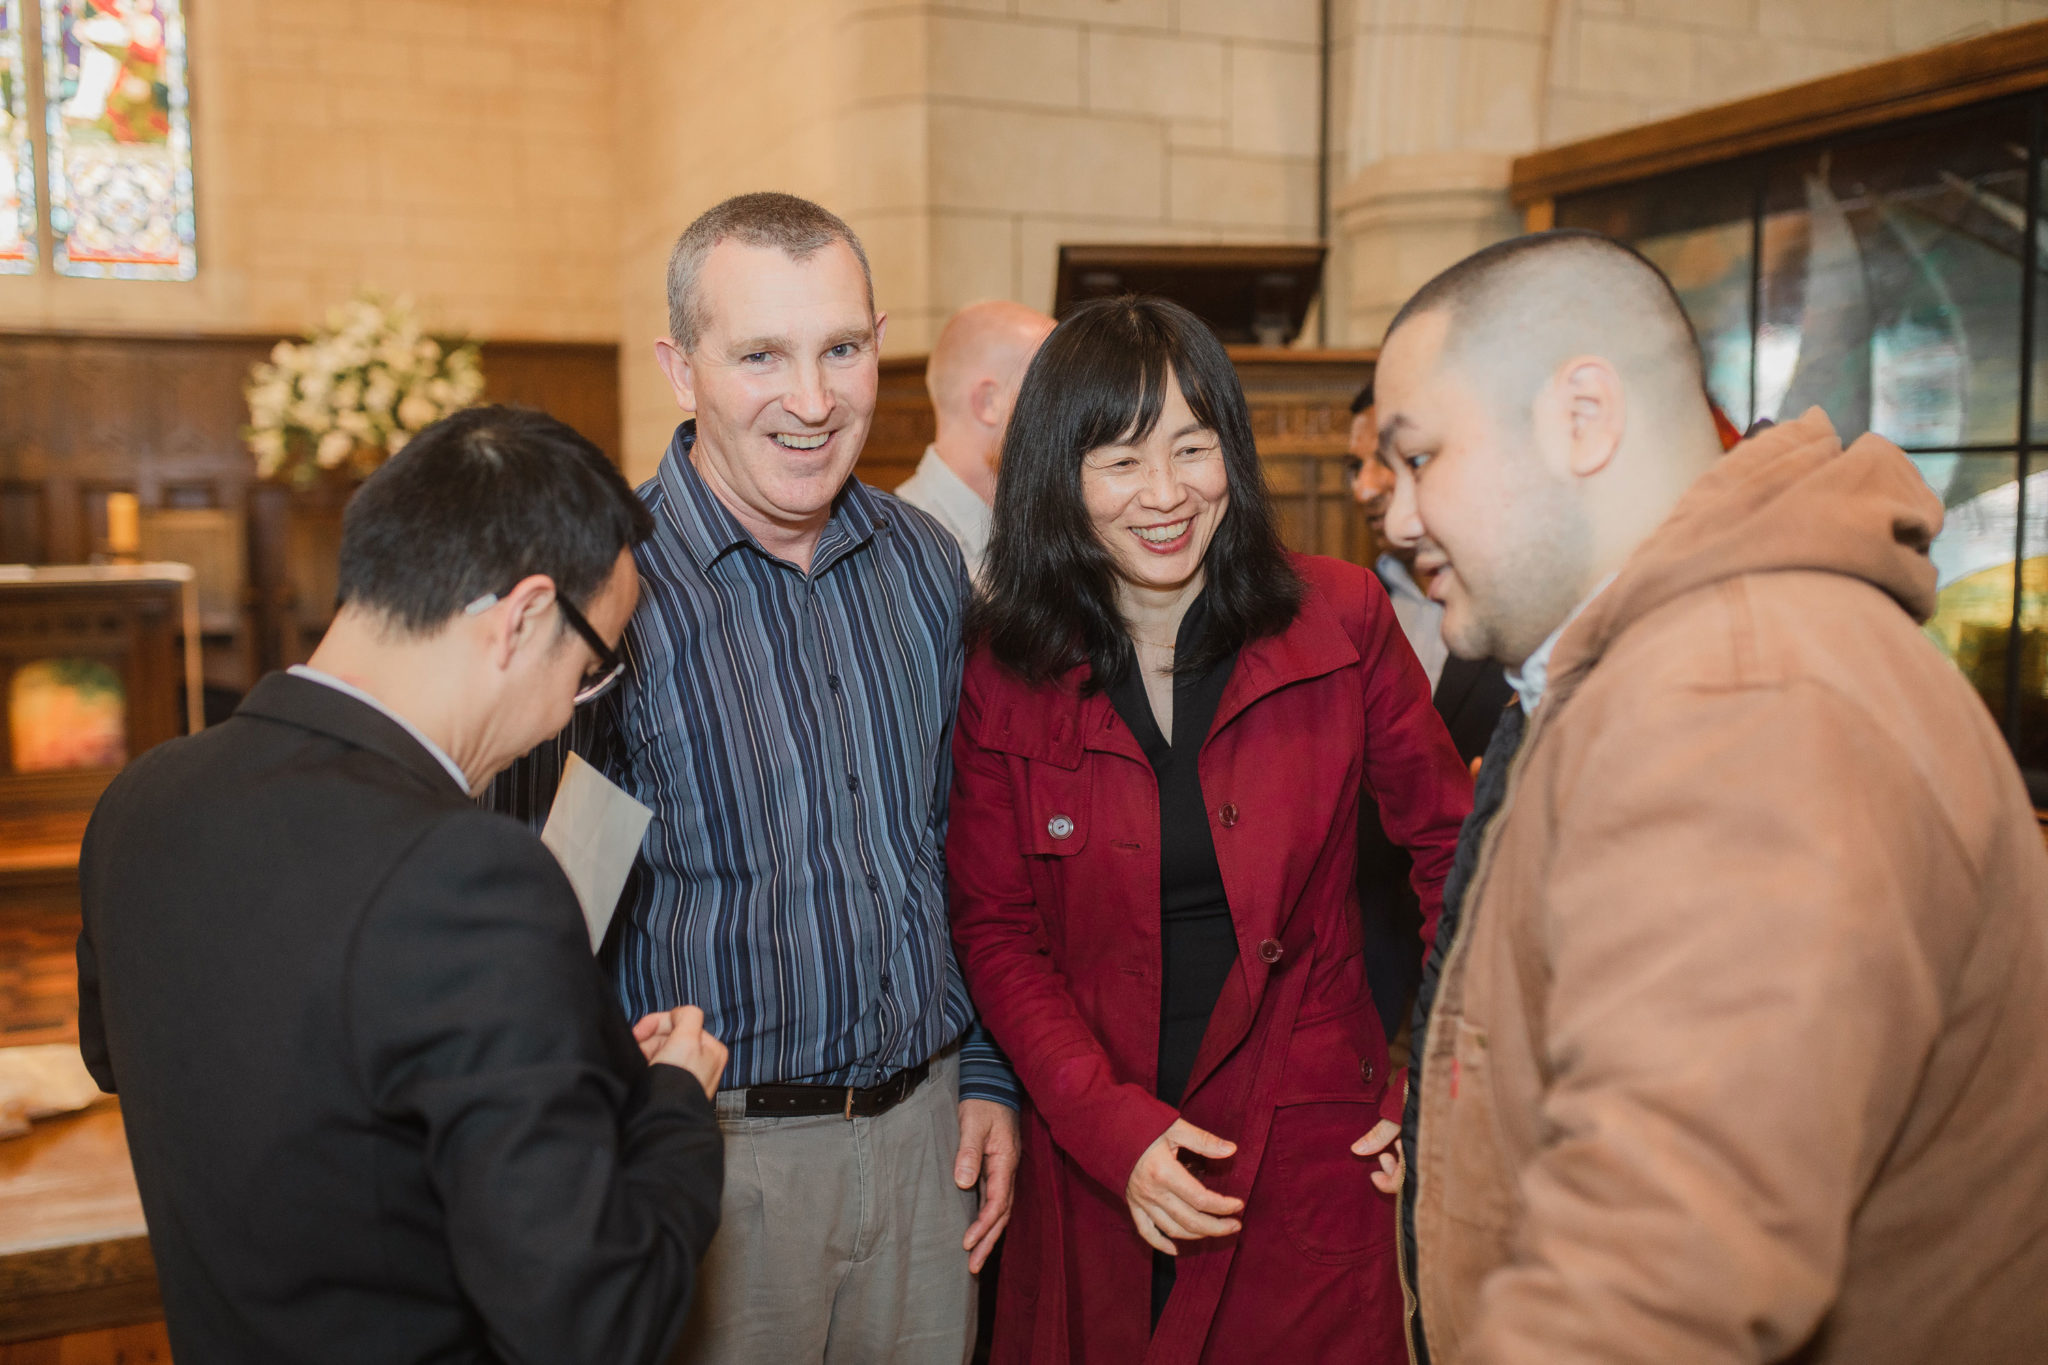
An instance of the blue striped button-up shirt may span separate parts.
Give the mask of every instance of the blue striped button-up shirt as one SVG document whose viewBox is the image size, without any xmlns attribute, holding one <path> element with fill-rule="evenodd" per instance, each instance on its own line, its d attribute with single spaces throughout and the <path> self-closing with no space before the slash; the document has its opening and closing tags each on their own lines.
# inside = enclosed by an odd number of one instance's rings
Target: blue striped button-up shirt
<svg viewBox="0 0 2048 1365">
<path fill-rule="evenodd" d="M 620 684 L 497 781 L 492 803 L 538 824 L 552 799 L 567 750 L 572 748 L 655 813 L 621 903 L 611 962 L 629 1017 L 687 1002 L 704 1008 L 709 1029 L 730 1047 L 727 1086 L 781 1083 L 872 1085 L 965 1036 L 961 1095 L 1015 1103 L 1014 1076 L 979 1031 L 950 946 L 943 860 L 951 770 L 950 742 L 963 664 L 961 624 L 967 584 L 957 544 L 925 514 L 852 479 L 835 504 L 808 573 L 764 551 L 705 484 L 689 459 L 695 424 L 682 424 L 653 479 L 638 491 L 657 521 L 653 536 L 635 551 L 643 596 L 624 638 L 629 667 Z"/>
</svg>

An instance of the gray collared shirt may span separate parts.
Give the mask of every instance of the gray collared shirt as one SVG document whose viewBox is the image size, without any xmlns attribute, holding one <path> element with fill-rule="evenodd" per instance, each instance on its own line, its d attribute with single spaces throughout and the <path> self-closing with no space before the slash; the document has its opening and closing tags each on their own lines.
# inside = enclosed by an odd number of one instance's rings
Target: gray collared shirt
<svg viewBox="0 0 2048 1365">
<path fill-rule="evenodd" d="M 1390 554 L 1381 554 L 1373 569 L 1388 593 L 1404 635 L 1426 674 L 1433 693 L 1450 654 L 1442 636 L 1443 607 L 1423 594 L 1404 562 Z"/>
<path fill-rule="evenodd" d="M 969 576 L 979 581 L 991 531 L 992 509 L 938 454 L 934 446 L 927 447 L 913 476 L 895 488 L 895 496 L 932 516 L 959 543 Z"/>
</svg>

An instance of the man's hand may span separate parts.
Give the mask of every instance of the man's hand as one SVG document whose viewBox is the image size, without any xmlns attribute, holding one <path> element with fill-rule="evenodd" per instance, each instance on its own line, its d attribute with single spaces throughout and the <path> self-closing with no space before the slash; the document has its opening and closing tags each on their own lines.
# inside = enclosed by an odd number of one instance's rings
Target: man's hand
<svg viewBox="0 0 2048 1365">
<path fill-rule="evenodd" d="M 1404 1175 L 1404 1159 L 1397 1140 L 1401 1132 L 1399 1124 L 1384 1118 L 1350 1148 L 1353 1153 L 1362 1156 L 1378 1156 L 1380 1170 L 1371 1173 L 1372 1183 L 1383 1193 L 1391 1195 L 1398 1193 Z"/>
<path fill-rule="evenodd" d="M 958 1102 L 960 1140 L 954 1174 L 956 1185 L 964 1191 L 981 1184 L 981 1201 L 978 1215 L 967 1231 L 962 1247 L 970 1254 L 969 1271 L 978 1275 L 1006 1229 L 1012 1206 L 1015 1174 L 1021 1157 L 1018 1114 L 1008 1106 L 988 1100 L 969 1099 Z"/>
<path fill-rule="evenodd" d="M 1242 1228 L 1235 1216 L 1245 1208 L 1242 1200 L 1220 1195 L 1208 1189 L 1182 1163 L 1178 1154 L 1183 1148 L 1209 1159 L 1223 1160 L 1235 1154 L 1235 1144 L 1198 1128 L 1184 1119 L 1179 1119 L 1142 1154 L 1127 1183 L 1126 1198 L 1136 1228 L 1147 1243 L 1166 1255 L 1178 1255 L 1173 1239 L 1186 1240 L 1233 1235 Z"/>
<path fill-rule="evenodd" d="M 699 1080 L 708 1098 L 715 1096 L 728 1056 L 728 1049 L 704 1028 L 704 1014 L 698 1007 L 687 1005 L 645 1016 L 634 1026 L 633 1033 L 648 1063 L 671 1065 L 687 1071 Z"/>
</svg>

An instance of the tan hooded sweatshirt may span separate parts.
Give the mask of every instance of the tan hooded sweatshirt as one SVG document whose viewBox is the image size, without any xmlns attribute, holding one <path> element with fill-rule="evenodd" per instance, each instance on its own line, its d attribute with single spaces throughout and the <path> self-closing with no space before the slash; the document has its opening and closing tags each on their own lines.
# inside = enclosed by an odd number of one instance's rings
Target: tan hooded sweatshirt
<svg viewBox="0 0 2048 1365">
<path fill-rule="evenodd" d="M 2048 858 L 2014 762 L 1980 699 L 1914 625 L 1934 609 L 1935 575 L 1926 553 L 1942 508 L 1895 446 L 1867 436 L 1845 451 L 1818 409 L 1742 443 L 1700 481 L 1563 636 L 1475 875 L 1427 1037 L 1416 1178 L 1420 1310 L 1436 1365 L 1524 1362 L 1840 1362 L 1844 1365 L 2037 1365 L 2048 1363 Z"/>
</svg>

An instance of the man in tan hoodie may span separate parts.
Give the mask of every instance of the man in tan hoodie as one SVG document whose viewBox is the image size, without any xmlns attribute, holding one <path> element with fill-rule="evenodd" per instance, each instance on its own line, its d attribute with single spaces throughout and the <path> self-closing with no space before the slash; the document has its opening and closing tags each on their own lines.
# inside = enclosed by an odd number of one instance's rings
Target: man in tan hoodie
<svg viewBox="0 0 2048 1365">
<path fill-rule="evenodd" d="M 1936 604 L 1928 550 L 1943 510 L 1898 448 L 1872 435 L 1845 449 L 1817 408 L 1721 454 L 1693 334 L 1667 281 L 1633 251 L 1592 234 L 1554 232 L 1491 247 L 1425 286 L 1390 328 L 1377 375 L 1382 454 L 1399 476 L 1388 531 L 1419 546 L 1453 651 L 1506 664 L 1520 699 L 1496 736 L 1446 896 L 1408 1132 L 1409 1277 L 1435 1365 L 1579 1361 L 2041 1365 L 2048 1353 L 2048 860 L 2016 767 L 1983 704 L 1915 626 Z"/>
</svg>

